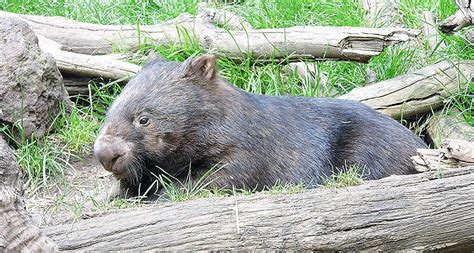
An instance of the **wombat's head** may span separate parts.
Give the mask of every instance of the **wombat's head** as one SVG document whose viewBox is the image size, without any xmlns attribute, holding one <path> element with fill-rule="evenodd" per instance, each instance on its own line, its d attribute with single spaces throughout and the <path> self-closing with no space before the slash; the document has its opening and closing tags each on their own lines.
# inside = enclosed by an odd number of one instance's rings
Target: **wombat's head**
<svg viewBox="0 0 474 253">
<path fill-rule="evenodd" d="M 94 154 L 106 170 L 111 171 L 117 177 L 132 183 L 138 183 L 143 175 L 158 174 L 161 168 L 172 174 L 176 174 L 179 168 L 187 165 L 199 148 L 199 143 L 197 135 L 206 135 L 206 130 L 203 134 L 201 128 L 211 120 L 210 115 L 216 116 L 220 109 L 212 103 L 212 97 L 217 82 L 215 66 L 216 58 L 210 54 L 196 58 L 191 58 L 182 63 L 159 60 L 154 60 L 150 62 L 134 77 L 129 82 L 108 110 L 106 118 L 94 145 Z"/>
</svg>

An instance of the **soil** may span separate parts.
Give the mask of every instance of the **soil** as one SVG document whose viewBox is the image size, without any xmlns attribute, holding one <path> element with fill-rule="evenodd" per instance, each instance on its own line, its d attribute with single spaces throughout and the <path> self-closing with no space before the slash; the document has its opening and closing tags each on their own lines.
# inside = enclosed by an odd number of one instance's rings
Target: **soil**
<svg viewBox="0 0 474 253">
<path fill-rule="evenodd" d="M 64 176 L 56 178 L 45 187 L 29 195 L 26 199 L 26 206 L 36 224 L 40 226 L 56 224 L 67 222 L 73 220 L 81 219 L 96 215 L 110 210 L 115 207 L 107 198 L 108 191 L 113 188 L 116 182 L 113 178 L 112 174 L 104 170 L 96 160 L 91 157 L 87 157 L 82 160 L 71 162 L 73 169 L 67 169 Z"/>
</svg>

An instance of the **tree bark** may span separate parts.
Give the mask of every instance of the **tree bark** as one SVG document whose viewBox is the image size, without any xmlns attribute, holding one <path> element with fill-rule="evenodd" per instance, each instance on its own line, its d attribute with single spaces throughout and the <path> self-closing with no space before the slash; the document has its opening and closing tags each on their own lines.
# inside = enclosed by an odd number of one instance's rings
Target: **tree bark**
<svg viewBox="0 0 474 253">
<path fill-rule="evenodd" d="M 16 163 L 16 159 L 8 145 L 0 134 L 0 252 L 10 252 L 29 251 L 34 252 L 39 251 L 52 252 L 58 250 L 56 244 L 42 234 L 42 232 L 35 226 L 26 210 L 21 196 L 23 191 L 23 183 L 21 179 L 21 171 Z"/>
<path fill-rule="evenodd" d="M 456 0 L 456 4 L 458 5 L 459 9 L 455 14 L 449 17 L 445 20 L 439 25 L 440 30 L 445 33 L 452 33 L 460 30 L 465 27 L 473 24 L 474 18 L 474 0 Z"/>
<path fill-rule="evenodd" d="M 80 221 L 76 223 L 52 226 L 43 228 L 46 234 L 58 242 L 61 250 L 79 250 L 83 251 L 108 250 L 238 250 L 280 250 L 284 249 L 326 251 L 341 250 L 394 251 L 401 250 L 472 249 L 474 245 L 474 235 L 472 231 L 474 224 L 474 166 L 465 168 L 403 176 L 393 176 L 376 181 L 370 181 L 359 186 L 337 189 L 327 189 L 323 188 L 308 190 L 298 194 L 280 195 L 257 194 L 249 196 L 204 199 L 172 204 L 163 204 L 137 209 L 126 210 Z"/>
<path fill-rule="evenodd" d="M 457 168 L 465 166 L 474 166 L 474 142 L 462 140 L 447 139 L 441 144 L 441 148 L 437 149 L 417 149 L 417 155 L 412 157 L 414 163 L 416 168 L 420 172 L 425 172 L 431 170 L 437 170 L 449 168 Z"/>
<path fill-rule="evenodd" d="M 401 42 L 408 41 L 418 36 L 420 32 L 416 30 L 397 28 L 385 28 L 381 29 L 369 28 L 305 26 L 275 29 L 265 29 L 241 31 L 235 30 L 230 31 L 216 27 L 206 12 L 194 17 L 188 14 L 183 14 L 176 18 L 156 25 L 135 26 L 125 25 L 102 25 L 83 23 L 60 17 L 48 17 L 16 14 L 5 12 L 0 12 L 0 16 L 17 16 L 26 21 L 33 29 L 37 35 L 43 36 L 58 43 L 61 50 L 85 54 L 110 54 L 113 47 L 129 51 L 134 50 L 140 45 L 146 43 L 160 44 L 181 43 L 186 38 L 186 33 L 198 41 L 204 48 L 229 57 L 239 59 L 246 56 L 248 52 L 252 52 L 254 57 L 258 59 L 300 58 L 333 59 L 350 60 L 366 62 L 372 57 L 381 53 L 385 47 Z"/>
<path fill-rule="evenodd" d="M 341 98 L 354 100 L 362 102 L 379 111 L 394 118 L 409 117 L 418 114 L 430 112 L 442 106 L 444 101 L 449 95 L 457 92 L 459 88 L 471 81 L 474 70 L 474 61 L 465 60 L 467 61 L 445 61 L 429 66 L 423 68 L 408 74 L 374 84 L 366 87 L 358 88 L 339 97 Z"/>
</svg>

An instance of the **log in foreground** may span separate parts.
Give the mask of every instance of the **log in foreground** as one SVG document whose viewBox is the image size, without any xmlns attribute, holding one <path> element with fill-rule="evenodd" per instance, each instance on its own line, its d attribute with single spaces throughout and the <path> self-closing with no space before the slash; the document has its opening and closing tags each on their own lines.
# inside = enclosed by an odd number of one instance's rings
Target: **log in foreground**
<svg viewBox="0 0 474 253">
<path fill-rule="evenodd" d="M 474 166 L 465 168 L 403 176 L 393 176 L 376 181 L 371 181 L 359 186 L 337 189 L 312 189 L 299 194 L 281 195 L 256 194 L 249 196 L 204 199 L 172 204 L 164 204 L 138 209 L 126 210 L 80 221 L 76 223 L 44 227 L 43 231 L 58 243 L 61 250 L 150 250 L 154 249 L 169 250 L 248 250 L 267 249 L 320 250 L 367 250 L 376 251 L 454 249 L 468 249 L 474 246 L 474 235 L 472 231 L 474 224 Z"/>
<path fill-rule="evenodd" d="M 35 252 L 40 251 L 53 252 L 58 250 L 57 246 L 48 238 L 43 235 L 39 229 L 35 226 L 26 210 L 22 197 L 22 191 L 23 183 L 20 170 L 16 162 L 16 158 L 4 139 L 0 136 L 0 252 L 13 252 L 28 251 Z"/>
<path fill-rule="evenodd" d="M 370 58 L 379 54 L 388 46 L 413 39 L 419 35 L 421 31 L 401 28 L 379 28 L 334 27 L 304 26 L 276 29 L 227 30 L 217 27 L 208 13 L 201 13 L 195 17 L 185 13 L 172 20 L 155 25 L 134 26 L 130 25 L 102 25 L 83 23 L 60 17 L 48 17 L 16 14 L 7 12 L 0 12 L 0 16 L 16 16 L 26 21 L 33 29 L 37 35 L 43 36 L 58 43 L 62 51 L 69 51 L 82 54 L 108 54 L 112 52 L 112 48 L 119 48 L 127 51 L 134 50 L 142 43 L 157 44 L 182 43 L 186 39 L 186 33 L 195 37 L 202 47 L 214 52 L 221 53 L 228 57 L 239 59 L 246 56 L 248 52 L 252 52 L 254 57 L 260 59 L 296 58 L 337 59 L 367 62 Z"/>
<path fill-rule="evenodd" d="M 463 87 L 468 83 L 472 81 L 474 70 L 474 61 L 468 60 L 464 61 L 445 61 L 425 67 L 408 74 L 374 84 L 366 87 L 358 88 L 339 97 L 341 98 L 355 100 L 364 103 L 381 112 L 394 118 L 409 117 L 417 114 L 430 112 L 433 110 L 442 106 L 444 100 L 452 94 L 456 94 L 459 89 Z"/>
</svg>

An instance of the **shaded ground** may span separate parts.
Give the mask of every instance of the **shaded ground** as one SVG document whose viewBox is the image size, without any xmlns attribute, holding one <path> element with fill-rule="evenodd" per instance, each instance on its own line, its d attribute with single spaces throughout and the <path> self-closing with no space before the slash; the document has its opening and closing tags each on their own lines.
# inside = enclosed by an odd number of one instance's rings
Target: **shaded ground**
<svg viewBox="0 0 474 253">
<path fill-rule="evenodd" d="M 75 170 L 66 170 L 64 177 L 57 178 L 45 188 L 41 189 L 35 194 L 26 199 L 26 205 L 34 220 L 39 225 L 64 223 L 71 220 L 84 218 L 99 213 L 106 212 L 111 209 L 120 207 L 117 203 L 108 201 L 106 195 L 107 191 L 113 187 L 116 181 L 113 179 L 112 174 L 106 171 L 91 157 L 87 157 L 83 160 L 70 163 Z"/>
</svg>

